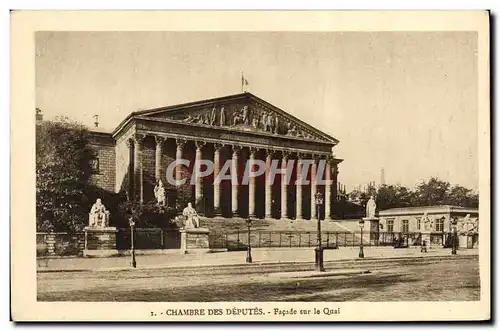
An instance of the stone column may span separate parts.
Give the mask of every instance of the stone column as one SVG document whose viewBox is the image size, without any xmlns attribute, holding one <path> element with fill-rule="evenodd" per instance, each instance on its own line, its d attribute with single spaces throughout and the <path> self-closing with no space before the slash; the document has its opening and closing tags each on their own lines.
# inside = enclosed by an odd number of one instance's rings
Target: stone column
<svg viewBox="0 0 500 331">
<path fill-rule="evenodd" d="M 239 211 L 238 208 L 238 154 L 241 148 L 240 146 L 233 146 L 233 150 L 231 166 L 232 188 L 232 212 L 233 216 L 237 216 Z"/>
<path fill-rule="evenodd" d="M 325 206 L 325 220 L 331 220 L 331 185 L 329 182 L 331 179 L 331 164 L 332 160 L 329 156 L 326 160 L 325 169 L 325 196 L 324 200 Z"/>
<path fill-rule="evenodd" d="M 311 178 L 310 182 L 311 188 L 311 220 L 313 219 L 317 219 L 317 213 L 316 200 L 315 196 L 317 191 L 316 181 L 317 169 L 317 159 L 318 159 L 316 155 L 312 155 L 312 159 L 313 163 L 311 165 Z"/>
<path fill-rule="evenodd" d="M 213 197 L 214 201 L 214 206 L 213 204 L 215 216 L 216 215 L 220 215 L 221 214 L 220 203 L 220 196 L 221 192 L 220 187 L 220 183 L 216 182 L 215 179 L 218 175 L 220 171 L 220 152 L 223 146 L 222 144 L 216 144 L 218 143 L 214 144 L 214 185 L 213 183 L 214 191 Z"/>
<path fill-rule="evenodd" d="M 251 176 L 249 176 L 249 206 L 249 217 L 256 217 L 255 212 L 255 177 Z M 257 150 L 256 148 L 252 147 L 250 147 L 249 164 L 249 169 L 251 172 L 255 171 L 255 154 Z M 267 195 L 266 198 L 267 200 Z"/>
<path fill-rule="evenodd" d="M 202 149 L 205 144 L 205 142 L 197 141 L 195 143 L 196 147 L 195 162 L 196 169 L 192 169 L 195 171 L 196 178 L 195 185 L 195 201 L 196 207 L 202 206 L 201 205 L 202 201 L 201 201 L 203 193 L 202 189 L 203 191 L 202 179 L 199 175 L 200 171 L 201 171 L 201 167 L 200 163 L 202 158 Z"/>
<path fill-rule="evenodd" d="M 127 199 L 129 200 L 133 200 L 134 198 L 134 169 L 132 168 L 133 164 L 132 159 L 133 161 L 133 147 L 134 143 L 132 139 L 130 139 L 126 141 L 126 145 L 128 150 L 127 159 L 128 164 L 127 171 Z M 116 190 L 119 191 L 119 189 Z"/>
<path fill-rule="evenodd" d="M 165 138 L 160 136 L 155 136 L 156 145 L 155 156 L 155 178 L 157 182 L 161 179 L 161 174 L 162 154 L 162 147 L 165 140 Z"/>
<path fill-rule="evenodd" d="M 270 183 L 270 173 L 272 158 L 274 151 L 270 149 L 266 150 L 266 159 L 265 180 L 265 218 L 272 218 L 272 183 Z"/>
<path fill-rule="evenodd" d="M 180 139 L 176 139 L 177 146 L 176 153 L 176 160 L 178 161 L 182 159 L 183 155 L 183 149 L 185 145 L 186 141 L 187 140 Z M 177 164 L 175 171 L 175 180 L 177 181 L 181 180 L 182 172 L 182 166 L 181 164 Z M 179 186 L 180 186 L 180 184 L 176 185 Z"/>
<path fill-rule="evenodd" d="M 135 195 L 138 200 L 142 204 L 144 200 L 143 191 L 143 176 L 142 157 L 141 148 L 146 135 L 142 134 L 136 134 L 133 136 L 134 144 L 134 181 Z"/>
<path fill-rule="evenodd" d="M 281 219 L 287 219 L 287 188 L 288 184 L 286 180 L 287 179 L 285 178 L 290 176 L 290 174 L 284 175 L 286 174 L 282 174 L 281 181 Z M 281 167 L 282 171 L 286 171 L 288 158 L 289 153 L 284 151 L 282 155 Z"/>
<path fill-rule="evenodd" d="M 301 155 L 297 153 L 297 157 L 296 174 L 297 172 L 296 181 L 296 219 L 299 220 L 303 219 L 302 208 L 302 194 L 301 171 L 302 167 L 301 162 Z"/>
</svg>

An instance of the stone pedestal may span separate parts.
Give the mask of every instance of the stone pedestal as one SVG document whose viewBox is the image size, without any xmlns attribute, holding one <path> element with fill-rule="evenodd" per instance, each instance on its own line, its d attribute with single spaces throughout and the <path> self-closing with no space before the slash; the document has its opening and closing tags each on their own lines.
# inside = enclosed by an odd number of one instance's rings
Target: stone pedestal
<svg viewBox="0 0 500 331">
<path fill-rule="evenodd" d="M 375 217 L 365 217 L 364 219 L 363 217 L 364 224 L 363 235 L 365 243 L 368 236 L 369 242 L 373 245 L 377 246 L 378 245 L 379 237 L 379 218 Z"/>
<path fill-rule="evenodd" d="M 423 244 L 425 240 L 425 244 L 426 242 L 426 247 L 429 248 L 431 247 L 431 232 L 426 231 L 422 231 L 424 232 L 421 232 L 421 236 L 422 244 Z"/>
<path fill-rule="evenodd" d="M 463 234 L 459 235 L 458 234 L 458 238 L 459 248 L 467 248 L 468 240 L 467 235 Z"/>
<path fill-rule="evenodd" d="M 119 252 L 116 248 L 116 235 L 118 231 L 115 227 L 106 227 L 102 228 L 94 227 L 87 227 L 84 229 L 85 233 L 85 248 L 83 252 L 84 257 L 102 257 L 117 256 Z"/>
<path fill-rule="evenodd" d="M 207 228 L 192 228 L 188 229 L 182 229 L 179 231 L 181 234 L 181 249 L 184 254 L 188 253 L 188 251 L 209 251 L 210 247 L 209 246 L 209 236 L 210 230 Z"/>
</svg>

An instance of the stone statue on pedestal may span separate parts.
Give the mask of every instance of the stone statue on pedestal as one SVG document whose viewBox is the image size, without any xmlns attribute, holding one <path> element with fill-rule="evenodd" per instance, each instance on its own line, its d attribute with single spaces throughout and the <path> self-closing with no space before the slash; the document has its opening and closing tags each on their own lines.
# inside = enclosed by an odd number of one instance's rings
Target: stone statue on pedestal
<svg viewBox="0 0 500 331">
<path fill-rule="evenodd" d="M 188 203 L 188 205 L 183 211 L 183 215 L 185 218 L 185 229 L 199 228 L 200 224 L 199 223 L 199 219 L 196 210 L 193 208 L 191 203 Z"/>
<path fill-rule="evenodd" d="M 109 211 L 107 211 L 105 207 L 102 203 L 100 198 L 98 198 L 95 203 L 92 207 L 90 212 L 89 215 L 89 227 L 97 227 L 104 228 L 109 226 Z"/>
<path fill-rule="evenodd" d="M 161 180 L 161 178 L 156 186 L 155 185 L 154 192 L 155 197 L 157 200 L 157 204 L 164 207 L 166 202 L 165 189 Z"/>
<path fill-rule="evenodd" d="M 375 218 L 376 211 L 376 207 L 377 207 L 373 196 L 371 196 L 366 206 L 366 218 Z"/>
</svg>

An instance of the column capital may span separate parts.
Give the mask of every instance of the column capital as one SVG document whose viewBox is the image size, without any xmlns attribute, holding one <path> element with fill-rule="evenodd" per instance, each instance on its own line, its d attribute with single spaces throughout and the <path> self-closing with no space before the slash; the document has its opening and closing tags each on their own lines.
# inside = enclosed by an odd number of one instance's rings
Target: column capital
<svg viewBox="0 0 500 331">
<path fill-rule="evenodd" d="M 196 148 L 201 150 L 206 144 L 206 143 L 207 142 L 198 140 L 194 142 L 196 143 L 195 144 Z"/>
<path fill-rule="evenodd" d="M 214 151 L 218 152 L 225 147 L 225 144 L 221 143 L 214 143 Z"/>
<path fill-rule="evenodd" d="M 255 153 L 259 151 L 259 148 L 255 147 L 251 146 L 253 147 L 249 147 L 249 149 L 250 155 L 256 156 L 255 155 Z"/>
<path fill-rule="evenodd" d="M 266 153 L 266 157 L 271 157 L 276 154 L 276 150 L 274 149 L 266 149 L 265 152 Z"/>
<path fill-rule="evenodd" d="M 131 140 L 137 145 L 138 144 L 142 144 L 145 139 L 147 136 L 146 134 L 136 133 L 131 136 Z"/>
<path fill-rule="evenodd" d="M 280 153 L 282 153 L 282 159 L 287 160 L 290 156 L 292 153 L 290 151 L 284 150 Z"/>
<path fill-rule="evenodd" d="M 166 138 L 162 136 L 155 135 L 154 138 L 155 136 L 155 141 L 157 146 L 161 147 L 166 140 Z"/>
<path fill-rule="evenodd" d="M 242 147 L 243 146 L 236 145 L 232 145 L 232 148 L 233 154 L 237 154 L 241 151 Z"/>
<path fill-rule="evenodd" d="M 187 141 L 186 139 L 178 138 L 176 138 L 176 140 L 177 148 L 182 150 L 184 147 Z"/>
<path fill-rule="evenodd" d="M 296 152 L 296 155 L 297 159 L 301 159 L 305 158 L 307 154 L 302 152 Z"/>
<path fill-rule="evenodd" d="M 127 139 L 125 143 L 128 149 L 129 149 L 133 146 L 134 142 L 134 140 L 132 139 Z"/>
<path fill-rule="evenodd" d="M 320 159 L 320 155 L 312 153 L 311 154 L 311 159 L 315 162 L 316 162 Z"/>
</svg>

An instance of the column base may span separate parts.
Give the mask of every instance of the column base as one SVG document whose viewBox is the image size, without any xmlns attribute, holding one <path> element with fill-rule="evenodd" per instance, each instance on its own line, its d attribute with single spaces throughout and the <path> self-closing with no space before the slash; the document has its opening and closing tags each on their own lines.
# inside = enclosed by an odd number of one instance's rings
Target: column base
<svg viewBox="0 0 500 331">
<path fill-rule="evenodd" d="M 212 210 L 214 211 L 212 212 L 214 217 L 220 217 L 222 216 L 222 212 L 220 208 L 221 207 L 216 207 Z"/>
</svg>

